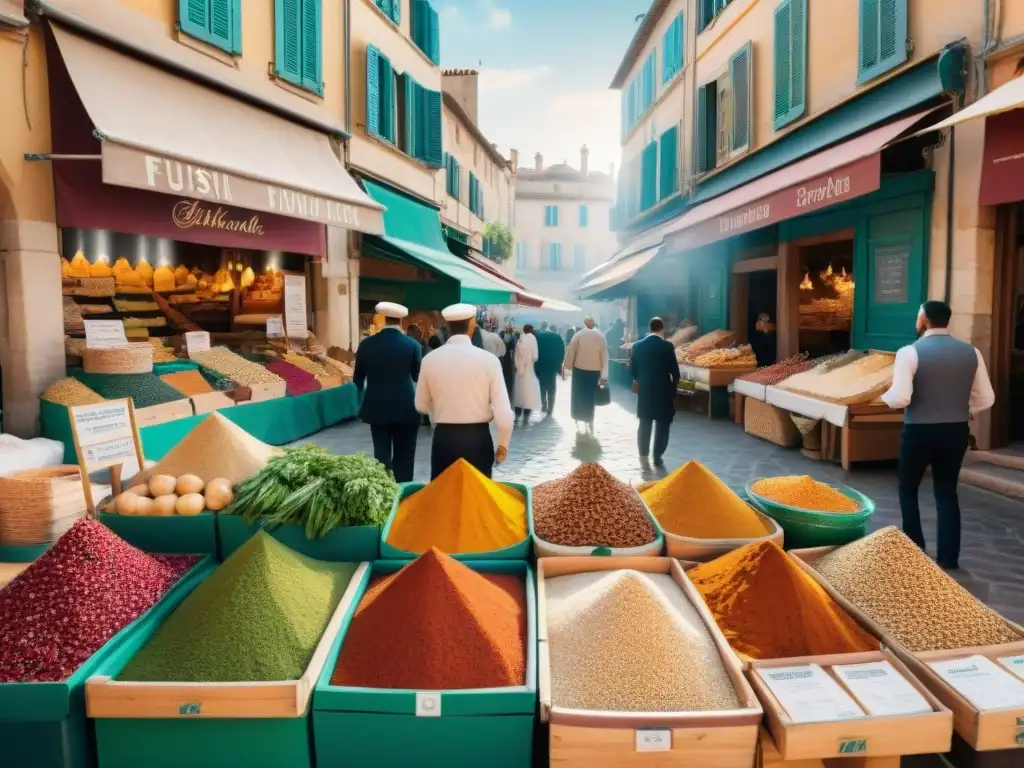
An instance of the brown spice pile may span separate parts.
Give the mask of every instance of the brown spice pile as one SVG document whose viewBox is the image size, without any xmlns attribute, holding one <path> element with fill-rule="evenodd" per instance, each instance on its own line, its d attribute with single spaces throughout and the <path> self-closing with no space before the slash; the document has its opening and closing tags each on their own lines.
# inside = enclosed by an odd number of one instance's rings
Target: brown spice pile
<svg viewBox="0 0 1024 768">
<path fill-rule="evenodd" d="M 532 492 L 534 523 L 537 536 L 544 541 L 563 546 L 600 546 L 618 548 L 638 547 L 655 542 L 658 534 L 635 490 L 616 479 L 598 464 L 582 464 L 566 476 L 537 485 Z"/>
</svg>

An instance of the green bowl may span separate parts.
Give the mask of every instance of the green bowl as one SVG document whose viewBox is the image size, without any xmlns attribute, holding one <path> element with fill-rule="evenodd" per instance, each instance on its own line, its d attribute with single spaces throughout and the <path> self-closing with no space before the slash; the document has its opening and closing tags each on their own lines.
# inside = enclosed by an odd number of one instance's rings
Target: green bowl
<svg viewBox="0 0 1024 768">
<path fill-rule="evenodd" d="M 866 536 L 868 523 L 875 510 L 875 503 L 867 496 L 849 487 L 844 487 L 836 489 L 860 505 L 860 511 L 847 514 L 842 514 L 800 509 L 771 500 L 754 492 L 749 482 L 745 489 L 746 496 L 754 507 L 777 522 L 783 529 L 786 549 L 842 545 Z"/>
</svg>

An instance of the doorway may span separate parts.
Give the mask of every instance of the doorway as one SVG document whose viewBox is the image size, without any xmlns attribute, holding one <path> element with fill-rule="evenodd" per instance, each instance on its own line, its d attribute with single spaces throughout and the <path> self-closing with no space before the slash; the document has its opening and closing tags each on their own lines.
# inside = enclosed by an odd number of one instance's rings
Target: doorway
<svg viewBox="0 0 1024 768">
<path fill-rule="evenodd" d="M 1024 204 L 998 206 L 996 224 L 996 271 L 994 285 L 992 349 L 990 376 L 997 399 L 992 409 L 990 442 L 993 448 L 1005 447 L 1014 443 L 1024 443 Z"/>
</svg>

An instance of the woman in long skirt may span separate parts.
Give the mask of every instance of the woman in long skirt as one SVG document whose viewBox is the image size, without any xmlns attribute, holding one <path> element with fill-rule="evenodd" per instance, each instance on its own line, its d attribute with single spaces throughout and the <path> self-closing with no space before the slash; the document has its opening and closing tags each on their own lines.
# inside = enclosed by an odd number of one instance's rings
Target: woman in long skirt
<svg viewBox="0 0 1024 768">
<path fill-rule="evenodd" d="M 608 364 L 607 342 L 604 335 L 596 329 L 593 319 L 589 317 L 585 319 L 585 328 L 575 333 L 567 349 L 564 368 L 571 370 L 572 379 L 571 392 L 571 414 L 574 421 L 584 423 L 589 431 L 593 428 L 597 392 L 601 378 L 607 378 Z"/>
<path fill-rule="evenodd" d="M 524 426 L 529 423 L 531 411 L 540 409 L 542 405 L 539 380 L 535 374 L 534 366 L 539 356 L 539 349 L 532 325 L 526 323 L 515 350 L 515 367 L 516 373 L 513 402 L 517 420 L 521 413 Z"/>
</svg>

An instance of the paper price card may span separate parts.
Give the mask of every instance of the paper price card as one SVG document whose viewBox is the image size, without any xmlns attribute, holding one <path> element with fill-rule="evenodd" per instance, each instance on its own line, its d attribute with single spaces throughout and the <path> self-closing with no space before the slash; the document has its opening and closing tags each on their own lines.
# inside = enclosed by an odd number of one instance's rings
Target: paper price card
<svg viewBox="0 0 1024 768">
<path fill-rule="evenodd" d="M 672 733 L 671 729 L 637 729 L 635 733 L 635 749 L 639 752 L 653 752 L 670 751 L 672 748 Z"/>
<path fill-rule="evenodd" d="M 289 338 L 302 339 L 308 336 L 307 321 L 306 282 L 303 275 L 285 275 L 284 301 L 285 307 L 285 326 Z"/>
<path fill-rule="evenodd" d="M 284 336 L 284 326 L 282 318 L 279 316 L 267 318 L 266 329 L 266 334 L 268 338 L 280 338 Z"/>
<path fill-rule="evenodd" d="M 211 348 L 211 341 L 209 332 L 203 331 L 185 332 L 185 338 L 187 353 L 190 359 L 197 354 L 207 351 Z"/>
<path fill-rule="evenodd" d="M 1024 682 L 1002 667 L 983 656 L 976 655 L 964 658 L 929 662 L 929 666 L 944 680 L 980 711 L 1024 707 Z"/>
<path fill-rule="evenodd" d="M 878 716 L 919 714 L 933 712 L 932 708 L 918 690 L 887 661 L 858 664 L 833 666 L 832 671 L 843 685 L 869 714 Z"/>
<path fill-rule="evenodd" d="M 133 436 L 132 423 L 127 399 L 88 406 L 77 406 L 70 409 L 79 444 L 85 446 L 108 442 L 115 439 Z"/>
<path fill-rule="evenodd" d="M 438 692 L 417 692 L 415 702 L 415 713 L 417 717 L 440 717 L 442 713 L 441 710 L 441 694 Z"/>
<path fill-rule="evenodd" d="M 1019 655 L 1015 656 L 1003 657 L 998 659 L 999 663 L 1016 675 L 1016 676 L 1024 680 L 1024 655 Z"/>
<path fill-rule="evenodd" d="M 864 717 L 865 713 L 836 680 L 815 663 L 801 666 L 757 668 L 757 673 L 785 710 L 791 720 L 796 723 L 838 721 Z"/>
<path fill-rule="evenodd" d="M 123 321 L 119 320 L 84 320 L 87 347 L 93 349 L 99 349 L 123 346 L 128 344 L 125 332 Z"/>
</svg>

